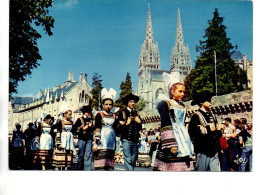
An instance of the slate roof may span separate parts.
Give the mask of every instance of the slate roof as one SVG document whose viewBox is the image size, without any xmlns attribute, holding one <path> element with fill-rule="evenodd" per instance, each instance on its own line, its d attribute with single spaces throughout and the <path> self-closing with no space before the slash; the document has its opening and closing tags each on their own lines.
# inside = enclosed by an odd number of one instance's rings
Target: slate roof
<svg viewBox="0 0 260 195">
<path fill-rule="evenodd" d="M 70 86 L 65 86 L 61 88 L 59 88 L 56 90 L 55 91 L 51 90 L 50 89 L 49 97 L 51 97 L 51 95 L 54 100 L 55 97 L 57 93 L 58 98 L 60 98 L 63 91 L 64 96 L 70 89 L 71 89 L 78 84 L 79 81 L 78 81 L 76 82 L 75 82 L 69 85 Z M 42 100 L 46 101 L 47 95 L 43 95 L 37 100 Z"/>
<path fill-rule="evenodd" d="M 11 103 L 16 104 L 20 104 L 21 105 L 29 103 L 33 101 L 33 97 L 28 97 L 14 96 L 12 100 L 11 99 Z"/>
<path fill-rule="evenodd" d="M 243 60 L 243 56 L 239 50 L 237 49 L 237 45 L 236 48 L 234 51 L 230 52 L 231 58 L 234 60 Z"/>
</svg>

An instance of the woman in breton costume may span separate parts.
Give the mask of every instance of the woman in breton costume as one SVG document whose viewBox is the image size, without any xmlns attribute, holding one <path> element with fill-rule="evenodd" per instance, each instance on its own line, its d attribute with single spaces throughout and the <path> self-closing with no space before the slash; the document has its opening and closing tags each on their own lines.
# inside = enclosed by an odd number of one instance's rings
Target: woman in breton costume
<svg viewBox="0 0 260 195">
<path fill-rule="evenodd" d="M 112 110 L 116 95 L 116 91 L 114 89 L 110 88 L 108 92 L 104 87 L 101 92 L 101 97 L 103 106 L 103 110 L 98 113 L 97 114 L 95 118 L 95 128 L 93 138 L 93 152 L 95 152 L 94 157 L 94 162 L 95 170 L 109 170 L 113 171 L 114 169 L 114 158 L 116 146 L 116 139 L 118 120 L 116 117 L 116 114 L 111 111 Z"/>
<path fill-rule="evenodd" d="M 47 114 L 43 113 L 43 121 L 41 122 L 39 122 L 38 131 L 40 136 L 39 141 L 39 150 L 37 150 L 35 155 L 34 162 L 35 163 L 39 165 L 40 163 L 42 166 L 42 170 L 50 169 L 52 168 L 51 163 L 52 163 L 53 147 L 53 141 L 52 137 L 53 131 L 53 118 L 50 114 L 46 115 Z"/>
<path fill-rule="evenodd" d="M 156 105 L 161 119 L 161 127 L 160 131 L 161 137 L 158 147 L 154 168 L 154 170 L 163 171 L 190 171 L 194 170 L 193 161 L 192 159 L 193 155 L 193 146 L 190 139 L 188 132 L 185 126 L 185 122 L 186 110 L 182 101 L 184 97 L 185 88 L 184 84 L 180 82 L 180 74 L 177 72 L 172 72 L 171 74 L 163 73 L 163 79 L 167 88 L 169 93 L 169 98 L 165 95 L 161 94 L 158 97 Z"/>
<path fill-rule="evenodd" d="M 54 154 L 53 161 L 53 166 L 54 166 L 56 170 L 65 168 L 65 170 L 67 170 L 71 168 L 73 160 L 73 153 L 74 147 L 73 136 L 72 131 L 71 133 L 73 123 L 71 119 L 72 111 L 68 105 L 68 104 L 64 102 L 60 107 L 61 115 L 62 116 L 61 120 L 58 120 L 56 126 L 57 130 L 56 141 L 55 143 L 56 147 Z"/>
<path fill-rule="evenodd" d="M 148 166 L 150 165 L 151 161 L 149 154 L 149 148 L 147 140 L 148 140 L 148 137 L 144 129 L 140 132 L 140 139 L 138 151 L 138 155 L 137 162 L 139 166 L 143 165 Z"/>
<path fill-rule="evenodd" d="M 23 167 L 24 153 L 24 143 L 23 145 L 24 134 L 22 130 L 21 132 L 21 127 L 20 123 L 16 123 L 15 126 L 16 126 L 16 130 L 13 131 L 12 144 L 13 148 L 12 152 L 12 156 L 11 159 L 13 159 L 16 165 Z"/>
<path fill-rule="evenodd" d="M 140 140 L 138 152 L 141 153 L 147 153 L 148 155 L 149 149 L 147 145 L 147 135 L 145 131 L 146 130 L 142 130 L 140 133 Z"/>
</svg>

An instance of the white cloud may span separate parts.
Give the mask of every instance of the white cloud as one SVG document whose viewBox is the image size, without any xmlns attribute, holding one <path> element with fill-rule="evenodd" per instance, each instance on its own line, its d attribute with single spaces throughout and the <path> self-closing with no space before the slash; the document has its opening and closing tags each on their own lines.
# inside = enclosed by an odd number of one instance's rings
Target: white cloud
<svg viewBox="0 0 260 195">
<path fill-rule="evenodd" d="M 60 3 L 55 3 L 56 1 L 54 1 L 54 6 L 53 7 L 57 9 L 70 9 L 74 6 L 78 4 L 78 0 L 66 0 L 68 1 L 63 0 L 62 1 L 58 1 Z"/>
</svg>

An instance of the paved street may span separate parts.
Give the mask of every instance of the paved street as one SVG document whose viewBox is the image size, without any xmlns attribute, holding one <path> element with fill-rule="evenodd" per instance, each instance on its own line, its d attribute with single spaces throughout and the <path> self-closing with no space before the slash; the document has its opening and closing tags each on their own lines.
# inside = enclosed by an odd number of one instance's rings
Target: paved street
<svg viewBox="0 0 260 195">
<path fill-rule="evenodd" d="M 9 166 L 10 170 L 32 170 L 32 169 L 28 167 L 29 168 L 24 168 L 24 166 L 18 165 L 14 163 L 12 157 L 11 160 L 9 155 Z M 135 171 L 153 171 L 153 167 L 149 167 L 140 166 L 136 167 L 135 166 Z M 115 171 L 125 171 L 124 164 L 115 163 Z M 72 166 L 72 171 L 75 170 L 76 170 L 76 165 L 74 162 Z M 53 170 L 55 170 L 54 168 Z M 37 171 L 39 171 L 38 169 Z"/>
<path fill-rule="evenodd" d="M 153 171 L 153 167 L 145 167 L 139 166 L 141 167 L 135 167 L 135 170 L 133 171 Z M 115 171 L 125 171 L 124 166 L 125 165 L 121 164 L 116 163 L 115 166 Z"/>
<path fill-rule="evenodd" d="M 153 171 L 153 167 L 135 167 L 135 171 Z M 125 165 L 121 164 L 116 163 L 115 166 L 115 171 L 125 171 L 124 166 Z M 14 165 L 16 164 L 11 164 L 10 167 L 11 170 L 31 170 L 28 168 L 29 169 L 25 169 L 19 166 Z M 54 168 L 53 170 L 55 170 Z M 39 171 L 38 169 L 37 171 Z"/>
</svg>

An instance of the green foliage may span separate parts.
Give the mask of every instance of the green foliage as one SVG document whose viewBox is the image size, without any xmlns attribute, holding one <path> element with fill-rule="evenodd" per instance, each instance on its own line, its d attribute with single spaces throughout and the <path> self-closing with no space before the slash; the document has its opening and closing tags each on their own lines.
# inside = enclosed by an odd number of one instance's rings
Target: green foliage
<svg viewBox="0 0 260 195">
<path fill-rule="evenodd" d="M 137 111 L 142 111 L 145 107 L 146 103 L 144 99 L 140 99 L 138 103 L 137 103 L 135 108 L 136 108 Z"/>
<path fill-rule="evenodd" d="M 17 92 L 18 81 L 24 81 L 26 77 L 31 74 L 31 70 L 38 67 L 40 64 L 37 62 L 42 59 L 37 45 L 37 40 L 42 37 L 33 26 L 42 26 L 45 33 L 50 36 L 53 34 L 51 30 L 54 26 L 54 21 L 53 17 L 48 15 L 49 13 L 48 8 L 52 6 L 52 0 L 10 0 L 10 4 L 9 45 L 9 97 L 11 98 L 12 94 Z"/>
<path fill-rule="evenodd" d="M 120 87 L 121 91 L 119 95 L 119 97 L 116 101 L 114 106 L 116 107 L 120 107 L 121 110 L 125 109 L 127 106 L 122 103 L 122 98 L 123 98 L 129 94 L 132 93 L 132 85 L 131 78 L 129 73 L 127 73 L 126 77 L 125 82 L 121 82 L 121 83 Z"/>
<path fill-rule="evenodd" d="M 102 84 L 101 75 L 94 71 L 92 79 L 92 92 L 91 90 L 92 98 L 90 102 L 91 106 L 91 107 L 97 110 L 100 110 L 102 106 L 101 99 L 101 91 L 103 87 L 102 88 Z"/>
<path fill-rule="evenodd" d="M 185 99 L 186 100 L 192 99 L 198 93 L 204 90 L 210 90 L 214 95 L 216 90 L 215 81 L 215 62 L 214 51 L 216 52 L 217 66 L 216 65 L 217 81 L 217 95 L 222 95 L 230 93 L 235 92 L 241 91 L 245 89 L 247 81 L 246 72 L 244 71 L 235 64 L 230 55 L 230 51 L 233 47 L 229 39 L 226 34 L 226 26 L 223 25 L 223 17 L 220 17 L 219 14 L 218 9 L 215 9 L 213 19 L 210 21 L 208 21 L 209 27 L 205 30 L 204 41 L 200 41 L 200 45 L 196 47 L 196 51 L 201 53 L 200 54 L 195 63 L 195 68 L 191 70 L 190 74 L 186 78 L 184 82 L 186 87 L 187 95 Z"/>
</svg>

